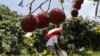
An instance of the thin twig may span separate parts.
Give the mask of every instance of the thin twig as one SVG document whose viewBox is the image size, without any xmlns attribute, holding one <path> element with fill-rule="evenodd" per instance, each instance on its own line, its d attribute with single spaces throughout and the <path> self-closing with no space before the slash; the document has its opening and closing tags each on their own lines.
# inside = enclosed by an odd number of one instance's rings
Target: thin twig
<svg viewBox="0 0 100 56">
<path fill-rule="evenodd" d="M 32 3 L 33 2 L 31 2 L 27 4 L 26 7 Z M 34 2 L 35 0 L 32 1 Z"/>
<path fill-rule="evenodd" d="M 63 3 L 61 3 L 61 6 L 64 12 L 64 10 Z"/>
<path fill-rule="evenodd" d="M 45 3 L 49 0 L 47 0 L 42 3 L 33 11 L 30 13 L 33 13 Z"/>
<path fill-rule="evenodd" d="M 70 6 L 71 8 L 69 8 L 69 10 L 67 14 L 67 17 L 69 15 L 72 10 L 72 5 Z M 67 7 L 67 9 L 68 9 L 68 8 Z"/>
<path fill-rule="evenodd" d="M 95 11 L 95 18 L 97 18 L 98 11 L 99 5 L 99 0 L 97 2 L 97 3 Z"/>
<path fill-rule="evenodd" d="M 63 11 L 64 11 L 63 2 L 65 1 L 60 1 L 61 6 Z"/>
<path fill-rule="evenodd" d="M 42 8 L 41 6 L 40 9 L 44 12 L 45 12 Z"/>
<path fill-rule="evenodd" d="M 17 5 L 23 7 L 23 0 L 21 0 L 21 2 Z"/>
<path fill-rule="evenodd" d="M 31 14 L 32 6 L 32 5 L 35 0 L 33 0 L 30 4 L 29 10 L 29 14 Z"/>
<path fill-rule="evenodd" d="M 97 17 L 100 19 L 100 16 Z"/>
<path fill-rule="evenodd" d="M 48 12 L 50 8 L 51 0 L 49 2 L 48 8 L 46 12 Z"/>
</svg>

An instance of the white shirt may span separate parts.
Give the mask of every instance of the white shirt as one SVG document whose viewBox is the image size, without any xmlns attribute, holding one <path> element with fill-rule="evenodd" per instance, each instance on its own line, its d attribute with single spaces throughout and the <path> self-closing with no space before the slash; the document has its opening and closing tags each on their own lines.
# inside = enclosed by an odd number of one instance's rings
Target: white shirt
<svg viewBox="0 0 100 56">
<path fill-rule="evenodd" d="M 50 46 L 50 45 L 54 46 L 55 43 L 58 43 L 58 41 L 57 37 L 58 39 L 57 35 L 54 35 L 47 41 L 46 46 Z"/>
</svg>

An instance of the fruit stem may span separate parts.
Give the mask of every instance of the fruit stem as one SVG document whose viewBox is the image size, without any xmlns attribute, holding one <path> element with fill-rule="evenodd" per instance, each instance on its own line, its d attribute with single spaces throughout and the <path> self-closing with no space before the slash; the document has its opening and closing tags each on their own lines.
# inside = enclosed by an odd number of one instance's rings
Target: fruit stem
<svg viewBox="0 0 100 56">
<path fill-rule="evenodd" d="M 29 11 L 29 15 L 30 13 L 31 15 L 32 5 L 35 0 L 31 0 L 33 1 L 30 3 Z"/>
<path fill-rule="evenodd" d="M 49 2 L 48 8 L 46 12 L 48 12 L 50 8 L 51 0 Z"/>
<path fill-rule="evenodd" d="M 61 6 L 64 12 L 64 10 L 63 3 L 61 3 Z"/>
</svg>

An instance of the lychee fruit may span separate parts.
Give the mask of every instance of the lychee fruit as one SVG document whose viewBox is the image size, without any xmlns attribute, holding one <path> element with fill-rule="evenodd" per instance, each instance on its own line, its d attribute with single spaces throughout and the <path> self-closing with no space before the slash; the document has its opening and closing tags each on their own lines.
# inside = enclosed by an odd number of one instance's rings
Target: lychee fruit
<svg viewBox="0 0 100 56">
<path fill-rule="evenodd" d="M 77 9 L 73 9 L 71 12 L 71 14 L 73 17 L 77 17 L 78 15 L 78 10 Z"/>
<path fill-rule="evenodd" d="M 43 12 L 42 12 L 38 14 L 37 17 L 38 24 L 38 28 L 41 28 L 48 27 L 48 26 L 50 22 L 49 15 L 47 13 Z"/>
<path fill-rule="evenodd" d="M 31 32 L 35 30 L 38 24 L 35 16 L 33 15 L 25 15 L 27 16 L 23 16 L 21 19 L 21 27 L 24 32 Z"/>
<path fill-rule="evenodd" d="M 61 23 L 65 20 L 66 17 L 64 11 L 58 8 L 56 8 L 52 9 L 49 13 L 49 14 L 51 22 L 57 25 Z"/>
<path fill-rule="evenodd" d="M 76 2 L 73 6 L 74 9 L 80 10 L 81 9 L 81 5 L 80 4 L 76 4 Z"/>
<path fill-rule="evenodd" d="M 83 4 L 84 0 L 76 0 L 76 4 L 81 4 L 79 5 Z"/>
</svg>

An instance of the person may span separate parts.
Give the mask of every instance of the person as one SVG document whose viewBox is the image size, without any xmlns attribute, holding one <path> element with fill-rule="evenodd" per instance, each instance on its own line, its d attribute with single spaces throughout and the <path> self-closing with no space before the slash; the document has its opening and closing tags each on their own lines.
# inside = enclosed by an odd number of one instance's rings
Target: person
<svg viewBox="0 0 100 56">
<path fill-rule="evenodd" d="M 60 34 L 55 35 L 51 36 L 50 40 L 49 38 L 46 44 L 47 50 L 48 52 L 52 54 L 52 56 L 58 56 L 57 51 L 57 49 L 61 50 L 61 49 L 58 43 L 58 39 Z"/>
</svg>

